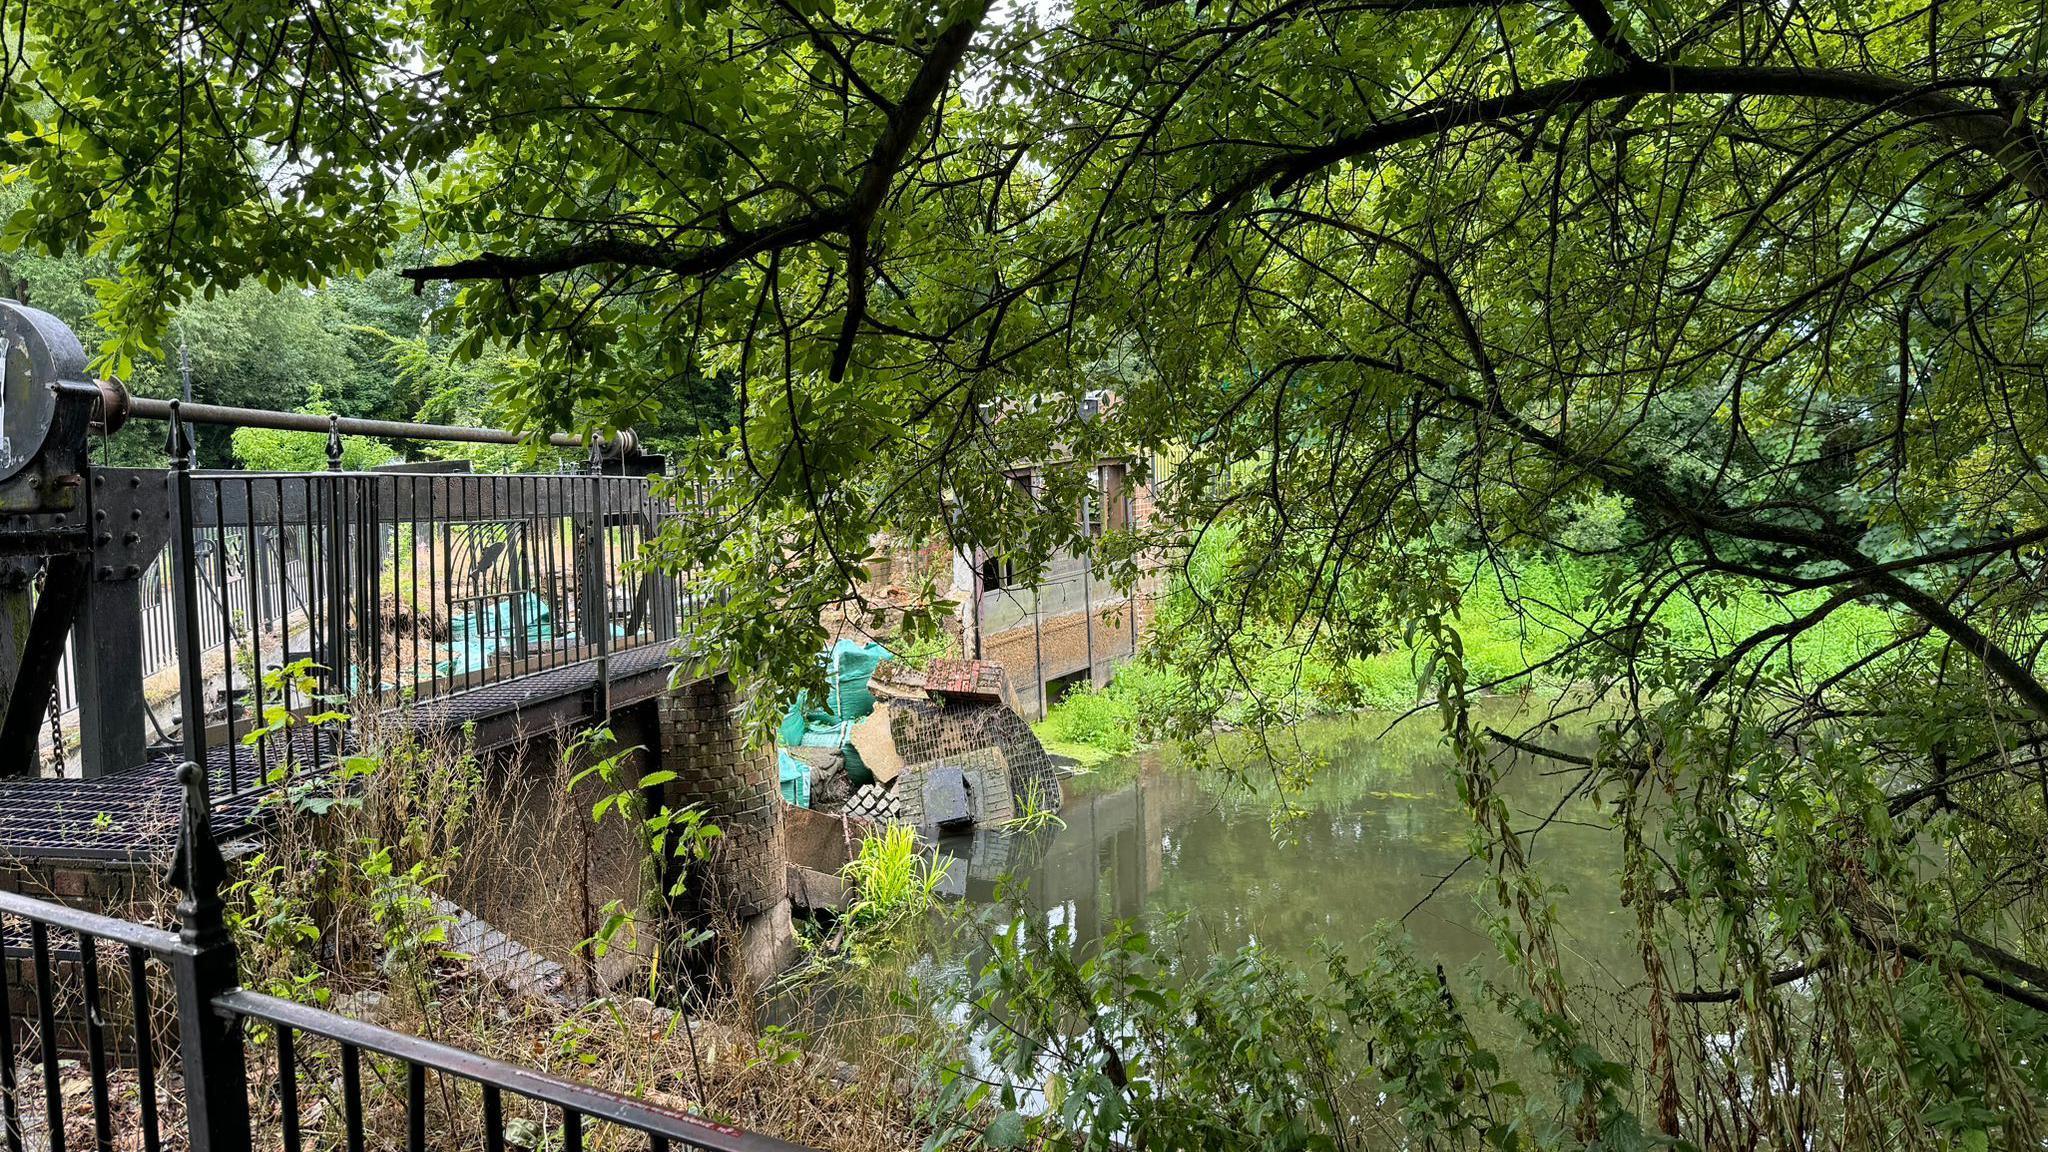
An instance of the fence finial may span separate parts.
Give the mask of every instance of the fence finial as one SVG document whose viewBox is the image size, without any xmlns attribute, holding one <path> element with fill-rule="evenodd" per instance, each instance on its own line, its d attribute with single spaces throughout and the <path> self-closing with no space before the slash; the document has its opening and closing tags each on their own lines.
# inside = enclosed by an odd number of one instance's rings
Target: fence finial
<svg viewBox="0 0 2048 1152">
<path fill-rule="evenodd" d="M 343 472 L 344 466 L 345 445 L 342 435 L 339 416 L 330 415 L 326 451 L 328 472 Z"/>
<path fill-rule="evenodd" d="M 170 413 L 165 445 L 165 451 L 173 467 L 189 466 L 193 443 L 186 429 L 181 413 L 181 401 L 172 400 L 169 405 Z"/>
<path fill-rule="evenodd" d="M 211 830 L 209 788 L 205 771 L 189 760 L 179 768 L 179 778 L 183 791 L 183 808 L 176 856 L 168 878 L 170 884 L 184 894 L 176 909 L 186 943 L 197 945 L 213 944 L 225 939 L 224 902 L 219 891 L 226 878 L 226 863 Z"/>
</svg>

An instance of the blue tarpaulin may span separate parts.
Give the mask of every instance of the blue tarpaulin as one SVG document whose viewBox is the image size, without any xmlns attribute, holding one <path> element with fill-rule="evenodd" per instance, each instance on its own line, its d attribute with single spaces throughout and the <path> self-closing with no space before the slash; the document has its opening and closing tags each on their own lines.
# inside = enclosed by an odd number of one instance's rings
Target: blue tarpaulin
<svg viewBox="0 0 2048 1152">
<path fill-rule="evenodd" d="M 443 677 L 459 676 L 488 667 L 502 648 L 512 644 L 522 628 L 527 645 L 544 646 L 556 640 L 549 607 L 541 597 L 528 591 L 506 596 L 474 611 L 458 615 L 450 621 L 451 657 L 436 663 L 436 675 Z"/>
<path fill-rule="evenodd" d="M 794 758 L 786 751 L 778 750 L 779 783 L 782 796 L 789 804 L 809 808 L 811 787 L 810 766 Z"/>
</svg>

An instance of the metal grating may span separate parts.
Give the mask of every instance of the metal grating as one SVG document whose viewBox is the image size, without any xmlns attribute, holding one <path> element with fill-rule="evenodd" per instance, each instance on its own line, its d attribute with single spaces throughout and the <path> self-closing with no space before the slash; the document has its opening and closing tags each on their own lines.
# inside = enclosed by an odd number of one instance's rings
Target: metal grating
<svg viewBox="0 0 2048 1152">
<path fill-rule="evenodd" d="M 169 753 L 133 770 L 93 779 L 20 778 L 0 780 L 0 858 L 98 860 L 140 863 L 166 859 L 176 842 L 181 792 L 177 779 L 178 756 Z M 300 728 L 289 741 L 272 738 L 262 749 L 243 747 L 210 749 L 208 769 L 213 794 L 227 798 L 216 801 L 213 814 L 215 833 L 226 840 L 246 835 L 262 822 L 264 800 L 274 791 L 274 784 L 259 783 L 278 773 L 302 770 L 331 754 L 334 735 Z"/>
<path fill-rule="evenodd" d="M 176 777 L 178 757 L 169 753 L 133 770 L 92 779 L 0 778 L 0 859 L 89 860 L 146 863 L 167 860 L 175 845 L 181 792 Z M 591 660 L 418 703 L 402 715 L 414 729 L 446 731 L 494 720 L 506 720 L 505 733 L 516 734 L 522 714 L 533 717 L 535 731 L 591 718 L 589 695 L 598 684 L 598 664 Z M 257 831 L 265 819 L 265 801 L 276 789 L 269 781 L 286 764 L 292 772 L 325 762 L 333 753 L 333 731 L 294 730 L 288 756 L 282 739 L 269 740 L 261 749 L 238 744 L 208 749 L 208 770 L 215 800 L 213 818 L 216 835 L 227 841 Z M 631 698 L 644 698 L 663 687 L 676 658 L 669 646 L 655 643 L 609 656 L 608 671 L 615 688 L 632 685 Z"/>
<path fill-rule="evenodd" d="M 494 683 L 416 704 L 405 712 L 407 722 L 420 729 L 451 729 L 540 707 L 591 692 L 598 684 L 597 662 L 589 661 Z M 677 661 L 675 650 L 664 643 L 633 648 L 608 656 L 608 674 L 614 685 L 673 667 Z"/>
</svg>

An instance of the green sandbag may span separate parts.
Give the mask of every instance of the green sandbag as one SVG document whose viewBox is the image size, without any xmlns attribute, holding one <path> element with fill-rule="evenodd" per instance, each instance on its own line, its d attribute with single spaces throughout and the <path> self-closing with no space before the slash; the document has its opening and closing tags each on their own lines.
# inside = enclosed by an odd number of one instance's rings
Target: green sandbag
<svg viewBox="0 0 2048 1152">
<path fill-rule="evenodd" d="M 894 657 L 882 645 L 837 641 L 830 656 L 829 709 L 809 708 L 806 696 L 800 693 L 778 725 L 777 740 L 781 748 L 800 747 L 831 750 L 843 756 L 848 778 L 855 787 L 873 783 L 875 778 L 847 738 L 852 724 L 872 714 L 875 701 L 868 682 L 879 664 Z M 782 792 L 790 803 L 809 807 L 810 768 L 783 751 L 778 750 Z"/>
<path fill-rule="evenodd" d="M 810 807 L 811 779 L 811 767 L 796 759 L 786 752 L 778 750 L 778 763 L 780 788 L 783 798 L 790 804 L 806 808 Z"/>
<path fill-rule="evenodd" d="M 874 783 L 874 777 L 860 756 L 859 752 L 849 741 L 852 724 L 848 722 L 836 722 L 827 713 L 815 712 L 810 714 L 808 727 L 799 741 L 792 745 L 785 741 L 785 746 L 798 746 L 833 751 L 842 755 L 849 780 L 856 786 Z"/>
<path fill-rule="evenodd" d="M 844 765 L 848 779 L 855 788 L 875 783 L 875 777 L 862 758 L 856 746 L 848 742 L 843 746 L 842 753 Z"/>
<path fill-rule="evenodd" d="M 845 639 L 835 643 L 831 658 L 829 711 L 841 721 L 854 722 L 865 718 L 873 711 L 874 699 L 868 682 L 879 664 L 894 657 L 880 644 L 861 644 Z"/>
<path fill-rule="evenodd" d="M 836 722 L 820 713 L 812 713 L 808 725 L 800 739 L 789 746 L 797 746 L 829 750 L 837 752 L 846 745 L 850 725 L 843 722 Z"/>
<path fill-rule="evenodd" d="M 800 692 L 797 697 L 790 705 L 778 729 L 778 743 L 784 746 L 797 746 L 804 737 L 806 730 L 806 695 Z"/>
</svg>

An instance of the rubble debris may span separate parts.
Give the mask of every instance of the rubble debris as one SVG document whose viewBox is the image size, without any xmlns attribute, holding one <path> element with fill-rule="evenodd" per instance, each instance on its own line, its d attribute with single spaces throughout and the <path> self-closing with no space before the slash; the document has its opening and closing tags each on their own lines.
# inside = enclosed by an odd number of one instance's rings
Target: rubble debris
<svg viewBox="0 0 2048 1152">
<path fill-rule="evenodd" d="M 931 660 L 924 673 L 925 689 L 930 695 L 946 698 L 996 702 L 1015 708 L 1015 699 L 1004 666 L 992 661 L 951 659 Z"/>
<path fill-rule="evenodd" d="M 801 914 L 814 916 L 822 913 L 837 914 L 843 912 L 849 903 L 845 882 L 840 876 L 792 863 L 787 868 L 789 890 L 793 911 Z"/>
<path fill-rule="evenodd" d="M 934 833 L 1003 825 L 1021 811 L 1057 806 L 1061 797 L 1058 771 L 1014 705 L 1014 694 L 1001 664 L 974 660 L 934 660 L 921 673 L 904 669 L 879 646 L 841 642 L 832 653 L 831 709 L 807 709 L 801 699 L 785 719 L 781 732 L 782 793 L 792 805 L 912 825 Z"/>
<path fill-rule="evenodd" d="M 845 815 L 837 815 L 811 810 L 795 809 L 783 813 L 783 833 L 787 860 L 815 870 L 836 874 L 857 854 L 859 843 L 873 831 L 872 822 Z"/>
<path fill-rule="evenodd" d="M 870 715 L 855 725 L 849 732 L 849 743 L 857 752 L 873 783 L 885 785 L 893 783 L 901 773 L 903 763 L 891 734 L 892 710 L 888 703 L 878 701 Z"/>
<path fill-rule="evenodd" d="M 847 800 L 844 811 L 846 815 L 887 823 L 901 823 L 901 813 L 892 787 L 875 784 L 858 787 Z"/>
<path fill-rule="evenodd" d="M 922 809 L 922 823 L 944 831 L 970 826 L 975 822 L 975 811 L 965 770 L 958 765 L 940 764 L 920 774 L 918 794 Z"/>
</svg>

